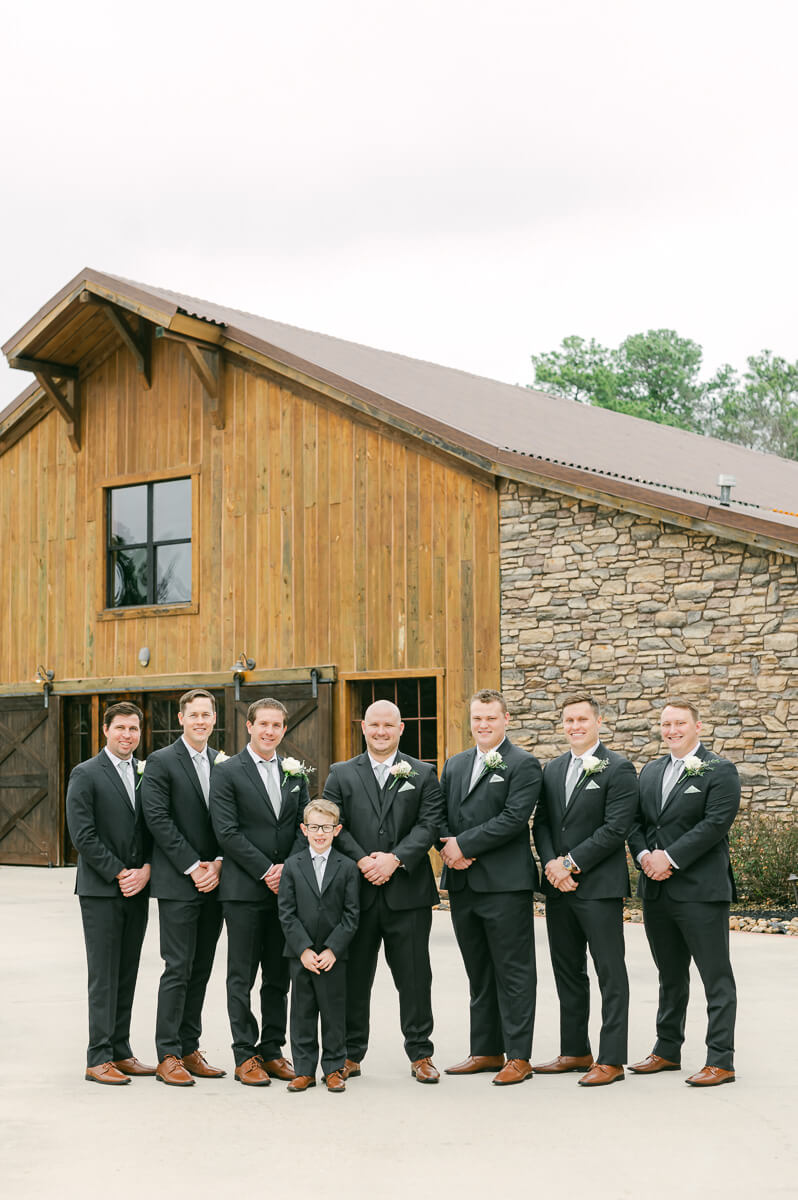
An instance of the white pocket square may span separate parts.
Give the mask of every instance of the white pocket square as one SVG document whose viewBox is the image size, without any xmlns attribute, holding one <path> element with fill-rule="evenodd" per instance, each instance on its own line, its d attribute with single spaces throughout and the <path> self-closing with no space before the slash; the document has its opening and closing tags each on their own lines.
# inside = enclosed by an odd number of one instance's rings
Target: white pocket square
<svg viewBox="0 0 798 1200">
<path fill-rule="evenodd" d="M 599 787 L 598 783 L 592 780 L 591 780 L 585 785 L 585 790 L 598 789 Z"/>
<path fill-rule="evenodd" d="M 699 793 L 700 789 L 693 785 L 685 789 L 685 794 L 690 793 Z"/>
<path fill-rule="evenodd" d="M 292 793 L 297 792 L 300 790 L 300 785 L 295 785 L 291 790 Z"/>
<path fill-rule="evenodd" d="M 504 781 L 503 777 L 495 773 L 490 777 L 489 782 L 493 783 L 494 782 L 502 782 Z"/>
<path fill-rule="evenodd" d="M 414 785 L 408 781 L 406 781 L 399 787 L 399 792 L 402 792 L 406 790 L 414 790 Z"/>
</svg>

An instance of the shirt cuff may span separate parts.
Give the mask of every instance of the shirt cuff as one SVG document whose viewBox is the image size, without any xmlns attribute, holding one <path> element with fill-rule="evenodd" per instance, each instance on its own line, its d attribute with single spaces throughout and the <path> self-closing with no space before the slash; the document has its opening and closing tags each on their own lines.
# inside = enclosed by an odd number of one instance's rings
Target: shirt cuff
<svg viewBox="0 0 798 1200">
<path fill-rule="evenodd" d="M 570 851 L 568 851 L 566 856 L 570 859 L 576 872 L 581 874 L 579 866 Z"/>
<path fill-rule="evenodd" d="M 643 856 L 650 853 L 649 849 L 641 850 L 637 856 L 636 860 L 639 865 L 642 865 L 642 860 Z"/>
<path fill-rule="evenodd" d="M 200 860 L 198 860 L 190 866 L 184 873 L 185 876 L 189 876 L 200 864 Z"/>
<path fill-rule="evenodd" d="M 672 858 L 667 851 L 663 851 L 674 869 L 678 870 L 679 868 L 678 866 Z"/>
</svg>

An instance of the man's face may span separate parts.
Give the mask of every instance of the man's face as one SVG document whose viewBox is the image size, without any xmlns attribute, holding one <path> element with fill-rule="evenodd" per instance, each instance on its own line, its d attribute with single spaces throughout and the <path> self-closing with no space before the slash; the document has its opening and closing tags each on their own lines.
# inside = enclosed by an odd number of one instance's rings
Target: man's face
<svg viewBox="0 0 798 1200">
<path fill-rule="evenodd" d="M 695 747 L 699 740 L 699 732 L 702 726 L 700 721 L 695 719 L 690 710 L 669 705 L 663 709 L 660 722 L 662 738 L 666 746 L 675 757 L 684 757 Z"/>
<path fill-rule="evenodd" d="M 250 737 L 250 745 L 253 751 L 263 758 L 269 759 L 273 756 L 285 733 L 286 729 L 284 715 L 280 710 L 269 708 L 259 708 L 256 713 L 254 721 L 247 721 L 247 727 Z"/>
<path fill-rule="evenodd" d="M 141 733 L 140 722 L 137 715 L 118 714 L 114 716 L 110 724 L 102 726 L 108 749 L 117 757 L 121 759 L 129 759 L 139 744 Z"/>
<path fill-rule="evenodd" d="M 562 716 L 563 726 L 566 737 L 573 752 L 579 756 L 595 745 L 600 738 L 599 727 L 601 723 L 601 717 L 596 714 L 592 706 L 586 701 L 564 707 Z"/>
<path fill-rule="evenodd" d="M 387 701 L 377 701 L 368 708 L 361 726 L 368 749 L 374 759 L 378 761 L 383 761 L 390 757 L 397 749 L 404 726 L 396 706 Z"/>
<path fill-rule="evenodd" d="M 184 711 L 178 713 L 178 719 L 186 739 L 193 748 L 199 751 L 204 749 L 216 722 L 216 714 L 209 699 L 205 697 L 198 697 L 187 704 Z"/>
<path fill-rule="evenodd" d="M 307 824 L 301 823 L 302 833 L 307 837 L 312 850 L 316 853 L 324 853 L 332 844 L 334 837 L 338 835 L 342 827 L 340 823 L 336 825 L 331 816 L 317 810 L 313 809 L 308 812 Z M 321 828 L 323 825 L 326 829 Z"/>
<path fill-rule="evenodd" d="M 483 753 L 499 745 L 505 737 L 507 727 L 509 723 L 509 714 L 503 711 L 501 703 L 497 700 L 486 702 L 476 700 L 471 703 L 470 716 L 471 731 L 478 748 Z"/>
</svg>

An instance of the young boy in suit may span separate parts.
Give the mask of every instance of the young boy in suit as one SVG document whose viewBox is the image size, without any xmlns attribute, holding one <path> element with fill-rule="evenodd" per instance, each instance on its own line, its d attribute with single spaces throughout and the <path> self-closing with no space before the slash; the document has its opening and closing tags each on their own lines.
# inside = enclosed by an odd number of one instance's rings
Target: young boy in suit
<svg viewBox="0 0 798 1200">
<path fill-rule="evenodd" d="M 278 893 L 278 911 L 285 938 L 291 981 L 290 1039 L 296 1077 L 287 1085 L 290 1092 L 300 1092 L 316 1086 L 315 1073 L 319 1055 L 318 1023 L 321 1018 L 322 1045 L 321 1062 L 328 1091 L 336 1093 L 345 1091 L 344 1070 L 346 1051 L 346 969 L 344 960 L 359 919 L 359 873 L 355 863 L 333 848 L 333 841 L 341 829 L 338 805 L 324 798 L 311 801 L 305 808 L 301 829 L 310 847 L 289 858 L 284 865 Z"/>
</svg>

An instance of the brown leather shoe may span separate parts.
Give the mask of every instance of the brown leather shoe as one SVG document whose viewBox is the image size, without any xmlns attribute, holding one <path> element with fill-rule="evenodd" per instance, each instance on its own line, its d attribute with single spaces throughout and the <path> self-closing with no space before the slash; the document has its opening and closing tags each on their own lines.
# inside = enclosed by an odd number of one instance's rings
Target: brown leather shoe
<svg viewBox="0 0 798 1200">
<path fill-rule="evenodd" d="M 185 1087 L 194 1085 L 194 1080 L 184 1066 L 183 1062 L 174 1055 L 166 1055 L 156 1069 L 155 1077 L 159 1081 L 169 1085 Z"/>
<path fill-rule="evenodd" d="M 595 1063 L 592 1068 L 577 1081 L 579 1085 L 590 1087 L 610 1084 L 625 1079 L 623 1065 L 612 1065 Z"/>
<path fill-rule="evenodd" d="M 509 1059 L 505 1065 L 493 1079 L 491 1083 L 501 1086 L 514 1084 L 522 1082 L 533 1077 L 533 1069 L 528 1060 L 514 1059 Z"/>
<path fill-rule="evenodd" d="M 294 1093 L 303 1092 L 316 1086 L 316 1080 L 314 1076 L 299 1075 L 295 1075 L 288 1084 L 287 1091 Z"/>
<path fill-rule="evenodd" d="M 360 1063 L 359 1063 L 347 1058 L 343 1069 L 340 1073 L 344 1080 L 351 1078 L 359 1077 L 362 1073 Z"/>
<path fill-rule="evenodd" d="M 119 1071 L 128 1076 L 154 1076 L 156 1073 L 156 1067 L 149 1066 L 142 1063 L 136 1058 L 132 1056 L 122 1060 L 117 1060 L 113 1062 L 113 1066 Z"/>
<path fill-rule="evenodd" d="M 234 1073 L 235 1079 L 245 1085 L 262 1087 L 269 1086 L 271 1081 L 269 1075 L 265 1069 L 263 1061 L 259 1056 L 255 1055 L 236 1067 Z"/>
<path fill-rule="evenodd" d="M 434 1066 L 430 1057 L 425 1057 L 411 1063 L 411 1074 L 418 1082 L 428 1084 L 434 1084 L 439 1082 L 440 1076 L 438 1071 Z"/>
<path fill-rule="evenodd" d="M 220 1078 L 226 1076 L 226 1070 L 213 1067 L 208 1064 L 204 1056 L 200 1050 L 196 1050 L 192 1054 L 183 1056 L 182 1062 L 187 1071 L 191 1072 L 191 1075 L 203 1078 Z"/>
<path fill-rule="evenodd" d="M 326 1086 L 328 1092 L 337 1093 L 345 1092 L 346 1086 L 342 1071 L 335 1071 L 329 1073 L 326 1077 Z"/>
<path fill-rule="evenodd" d="M 648 1055 L 645 1059 L 637 1063 L 629 1065 L 629 1070 L 634 1073 L 641 1074 L 651 1074 L 663 1071 L 681 1070 L 681 1064 L 670 1061 L 652 1053 Z"/>
<path fill-rule="evenodd" d="M 444 1073 L 451 1075 L 465 1075 L 500 1070 L 505 1064 L 505 1055 L 481 1056 L 469 1055 L 465 1060 L 451 1067 L 445 1069 Z"/>
<path fill-rule="evenodd" d="M 553 1074 L 577 1071 L 587 1071 L 592 1067 L 594 1061 L 592 1055 L 580 1056 L 570 1056 L 558 1055 L 555 1059 L 547 1063 L 533 1065 L 534 1074 Z"/>
<path fill-rule="evenodd" d="M 275 1059 L 262 1061 L 263 1066 L 270 1077 L 285 1081 L 290 1081 L 295 1078 L 295 1074 L 292 1064 L 282 1056 Z"/>
<path fill-rule="evenodd" d="M 86 1080 L 102 1084 L 117 1085 L 129 1084 L 130 1080 L 127 1075 L 119 1071 L 113 1063 L 108 1062 L 86 1068 L 85 1077 Z"/>
<path fill-rule="evenodd" d="M 735 1071 L 712 1066 L 706 1066 L 685 1080 L 688 1085 L 703 1087 L 735 1082 Z"/>
</svg>

